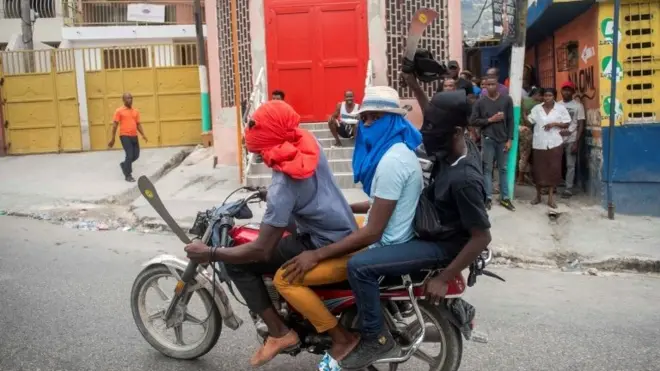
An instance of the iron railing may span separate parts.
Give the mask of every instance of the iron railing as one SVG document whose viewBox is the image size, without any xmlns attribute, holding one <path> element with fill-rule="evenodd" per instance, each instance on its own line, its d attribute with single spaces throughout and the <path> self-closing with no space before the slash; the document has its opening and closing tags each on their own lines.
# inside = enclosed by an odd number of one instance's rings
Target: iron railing
<svg viewBox="0 0 660 371">
<path fill-rule="evenodd" d="M 255 162 L 255 154 L 248 152 L 245 143 L 245 131 L 251 115 L 257 108 L 267 100 L 267 91 L 264 68 L 261 67 L 253 85 L 253 89 L 244 111 L 242 114 L 242 126 L 243 138 L 241 151 L 242 149 L 243 172 L 242 181 L 245 186 L 251 165 Z"/>
<path fill-rule="evenodd" d="M 61 0 L 30 0 L 30 9 L 34 12 L 36 17 L 41 18 L 54 18 L 57 16 L 56 11 L 56 2 Z M 0 0 L 0 17 L 4 19 L 17 19 L 21 18 L 21 0 Z"/>
<path fill-rule="evenodd" d="M 68 26 L 124 26 L 147 25 L 165 25 L 194 24 L 194 7 L 192 1 L 162 0 L 132 1 L 133 0 L 108 1 L 64 0 L 66 10 L 64 24 Z M 202 21 L 205 25 L 204 3 L 202 0 Z"/>
</svg>

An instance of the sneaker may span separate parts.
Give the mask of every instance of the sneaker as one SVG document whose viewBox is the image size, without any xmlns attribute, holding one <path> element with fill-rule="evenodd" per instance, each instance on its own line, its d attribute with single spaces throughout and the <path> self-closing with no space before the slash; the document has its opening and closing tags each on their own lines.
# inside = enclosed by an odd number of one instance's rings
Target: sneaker
<svg viewBox="0 0 660 371">
<path fill-rule="evenodd" d="M 324 356 L 318 366 L 318 371 L 341 371 L 341 367 L 340 367 L 338 362 L 335 360 L 326 352 Z"/>
<path fill-rule="evenodd" d="M 487 199 L 485 203 L 485 206 L 487 210 L 491 210 L 492 206 L 492 201 L 491 199 Z"/>
<path fill-rule="evenodd" d="M 510 199 L 503 199 L 501 200 L 500 201 L 500 205 L 507 209 L 511 211 L 515 211 L 515 207 L 512 203 Z"/>
<path fill-rule="evenodd" d="M 388 331 L 374 339 L 368 340 L 362 340 L 354 350 L 343 360 L 339 362 L 342 369 L 355 370 L 359 370 L 367 367 L 379 360 L 387 358 L 395 358 L 400 356 L 401 351 L 399 346 Z"/>
<path fill-rule="evenodd" d="M 128 175 L 130 176 L 126 176 L 125 179 L 128 182 L 135 182 L 135 180 L 132 176 Z"/>
</svg>

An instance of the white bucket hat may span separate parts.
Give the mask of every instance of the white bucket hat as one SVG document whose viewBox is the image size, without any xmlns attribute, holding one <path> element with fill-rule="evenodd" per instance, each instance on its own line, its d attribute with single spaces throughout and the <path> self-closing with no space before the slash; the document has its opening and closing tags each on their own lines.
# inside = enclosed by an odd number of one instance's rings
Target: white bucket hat
<svg viewBox="0 0 660 371">
<path fill-rule="evenodd" d="M 366 112 L 383 112 L 396 114 L 404 116 L 407 114 L 407 110 L 401 107 L 399 95 L 396 90 L 388 86 L 370 86 L 365 89 L 365 95 L 361 105 L 356 115 Z"/>
</svg>

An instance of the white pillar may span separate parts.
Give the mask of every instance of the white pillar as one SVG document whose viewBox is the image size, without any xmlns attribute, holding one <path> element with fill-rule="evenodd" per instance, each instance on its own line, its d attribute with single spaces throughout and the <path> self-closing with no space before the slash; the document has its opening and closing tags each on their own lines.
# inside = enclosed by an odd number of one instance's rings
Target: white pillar
<svg viewBox="0 0 660 371">
<path fill-rule="evenodd" d="M 81 131 L 82 147 L 83 151 L 89 151 L 91 148 L 91 140 L 89 127 L 89 123 L 85 77 L 85 70 L 83 54 L 82 50 L 74 49 L 74 59 L 76 80 L 79 116 Z"/>
</svg>

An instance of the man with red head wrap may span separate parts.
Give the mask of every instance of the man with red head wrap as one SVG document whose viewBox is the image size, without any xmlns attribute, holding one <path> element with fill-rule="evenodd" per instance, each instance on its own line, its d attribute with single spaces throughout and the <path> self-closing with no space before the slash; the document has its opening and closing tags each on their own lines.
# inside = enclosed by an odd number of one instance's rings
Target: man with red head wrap
<svg viewBox="0 0 660 371">
<path fill-rule="evenodd" d="M 267 208 L 261 224 L 260 234 L 254 242 L 234 248 L 216 249 L 210 258 L 210 248 L 197 241 L 187 246 L 186 251 L 191 260 L 201 263 L 211 260 L 225 262 L 228 273 L 246 301 L 251 312 L 260 316 L 268 327 L 270 335 L 265 343 L 251 359 L 252 366 L 259 366 L 267 362 L 284 350 L 294 347 L 300 342 L 297 333 L 287 327 L 273 306 L 262 278 L 263 274 L 274 273 L 287 261 L 305 251 L 328 245 L 340 240 L 358 228 L 350 207 L 334 179 L 329 165 L 319 143 L 311 133 L 299 127 L 300 116 L 285 101 L 269 101 L 258 108 L 253 115 L 245 135 L 246 145 L 249 151 L 263 157 L 265 164 L 273 170 L 272 181 L 267 193 Z M 283 234 L 288 227 L 295 225 L 294 233 L 284 238 Z"/>
</svg>

